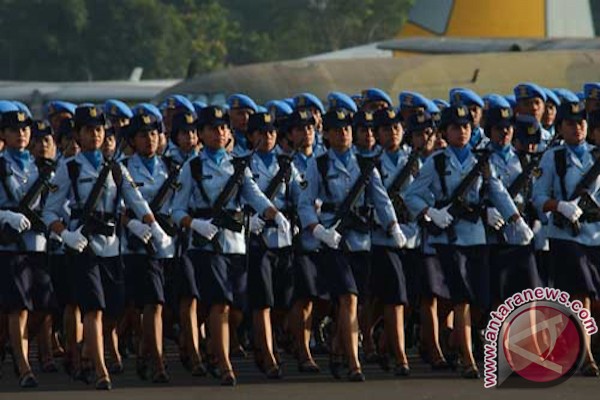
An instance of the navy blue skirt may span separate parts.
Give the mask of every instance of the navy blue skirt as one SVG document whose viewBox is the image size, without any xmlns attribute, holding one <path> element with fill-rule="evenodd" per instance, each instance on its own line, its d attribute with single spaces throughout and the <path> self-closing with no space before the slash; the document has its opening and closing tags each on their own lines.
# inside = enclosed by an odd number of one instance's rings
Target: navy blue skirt
<svg viewBox="0 0 600 400">
<path fill-rule="evenodd" d="M 478 307 L 482 310 L 489 310 L 490 306 L 490 282 L 488 252 L 488 247 L 483 245 L 477 246 L 468 246 L 436 245 L 435 247 L 447 281 L 449 286 L 451 299 L 454 304 L 467 303 Z"/>
<path fill-rule="evenodd" d="M 357 252 L 347 253 L 340 250 L 327 249 L 322 251 L 319 264 L 324 273 L 330 292 L 333 297 L 338 297 L 342 295 L 351 294 L 357 295 L 359 304 L 361 304 L 365 302 L 370 293 L 369 288 L 371 264 L 370 256 L 370 252 Z"/>
<path fill-rule="evenodd" d="M 110 318 L 118 318 L 123 313 L 125 306 L 125 290 L 124 267 L 119 257 L 109 257 L 105 258 L 96 256 L 90 252 L 85 252 L 80 254 L 69 254 L 66 259 L 73 267 L 75 278 L 75 296 L 83 314 L 94 311 L 103 311 L 106 316 Z"/>
<path fill-rule="evenodd" d="M 280 249 L 265 249 L 261 246 L 255 245 L 250 247 L 250 255 L 248 277 L 248 298 L 250 307 L 254 310 L 269 308 L 284 310 L 290 308 L 294 287 L 294 279 L 293 260 L 291 247 Z"/>
<path fill-rule="evenodd" d="M 330 296 L 326 277 L 324 271 L 319 267 L 321 260 L 321 254 L 318 252 L 302 253 L 295 253 L 294 260 L 294 299 L 321 299 L 328 300 Z"/>
<path fill-rule="evenodd" d="M 165 304 L 165 296 L 164 287 L 165 281 L 163 267 L 160 261 L 143 254 L 129 254 L 123 256 L 123 261 L 125 268 L 125 276 L 127 300 L 133 302 L 137 308 L 142 308 L 147 305 Z"/>
<path fill-rule="evenodd" d="M 378 298 L 383 304 L 398 305 L 408 305 L 407 279 L 403 262 L 401 256 L 401 250 L 393 248 L 381 246 L 373 246 L 372 251 L 371 286 L 371 291 L 374 297 Z"/>
<path fill-rule="evenodd" d="M 439 258 L 437 254 L 427 254 L 421 253 L 421 265 L 419 277 L 420 287 L 420 297 L 431 298 L 435 297 L 448 300 L 451 298 L 449 285 Z"/>
<path fill-rule="evenodd" d="M 195 273 L 201 300 L 208 305 L 227 303 L 240 310 L 245 310 L 247 302 L 247 280 L 248 276 L 245 263 L 245 256 L 241 255 L 229 255 L 199 250 L 188 250 L 187 259 L 191 264 Z"/>
<path fill-rule="evenodd" d="M 51 275 L 46 264 L 46 255 L 43 253 L 28 253 L 0 252 L 0 257 L 3 261 L 3 265 L 0 269 L 0 281 L 1 299 L 3 308 L 9 312 L 25 310 L 31 311 L 35 310 L 42 311 L 53 311 L 57 306 Z"/>
<path fill-rule="evenodd" d="M 499 303 L 516 293 L 529 288 L 541 287 L 542 283 L 536 263 L 535 252 L 533 246 L 495 245 L 490 246 L 490 271 L 491 281 L 492 301 Z"/>
<path fill-rule="evenodd" d="M 573 241 L 550 239 L 550 251 L 555 262 L 552 270 L 555 287 L 567 292 L 572 296 L 577 295 L 585 295 L 597 300 L 600 296 L 600 247 L 595 247 L 585 246 Z"/>
</svg>

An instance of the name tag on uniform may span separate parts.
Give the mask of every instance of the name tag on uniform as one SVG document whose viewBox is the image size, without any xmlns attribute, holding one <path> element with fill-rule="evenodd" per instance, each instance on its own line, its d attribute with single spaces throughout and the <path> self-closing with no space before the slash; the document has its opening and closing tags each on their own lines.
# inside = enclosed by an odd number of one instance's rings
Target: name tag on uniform
<svg viewBox="0 0 600 400">
<path fill-rule="evenodd" d="M 89 178 L 83 178 L 78 180 L 79 183 L 84 183 L 91 182 L 95 181 L 96 178 L 91 177 Z"/>
<path fill-rule="evenodd" d="M 332 175 L 327 175 L 327 179 L 335 179 L 339 178 L 340 175 L 338 174 L 334 174 Z"/>
<path fill-rule="evenodd" d="M 136 187 L 142 187 L 144 186 L 144 182 L 135 182 Z"/>
<path fill-rule="evenodd" d="M 259 179 L 260 175 L 258 174 L 253 174 L 253 179 L 255 180 Z"/>
<path fill-rule="evenodd" d="M 205 180 L 209 180 L 213 178 L 213 176 L 211 175 L 202 175 L 202 179 Z"/>
</svg>

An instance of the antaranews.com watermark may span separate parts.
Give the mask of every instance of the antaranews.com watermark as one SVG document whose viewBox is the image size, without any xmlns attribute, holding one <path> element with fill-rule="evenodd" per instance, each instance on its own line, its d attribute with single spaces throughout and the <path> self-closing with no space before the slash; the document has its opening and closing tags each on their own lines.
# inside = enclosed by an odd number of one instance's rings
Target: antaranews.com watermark
<svg viewBox="0 0 600 400">
<path fill-rule="evenodd" d="M 526 289 L 509 297 L 496 310 L 491 312 L 486 331 L 484 384 L 485 388 L 498 387 L 503 384 L 509 385 L 508 378 L 515 378 L 512 387 L 535 386 L 545 387 L 556 385 L 569 378 L 579 367 L 583 360 L 585 345 L 585 335 L 594 335 L 598 330 L 597 325 L 589 310 L 578 300 L 570 301 L 570 294 L 554 288 L 538 287 L 534 289 Z"/>
</svg>

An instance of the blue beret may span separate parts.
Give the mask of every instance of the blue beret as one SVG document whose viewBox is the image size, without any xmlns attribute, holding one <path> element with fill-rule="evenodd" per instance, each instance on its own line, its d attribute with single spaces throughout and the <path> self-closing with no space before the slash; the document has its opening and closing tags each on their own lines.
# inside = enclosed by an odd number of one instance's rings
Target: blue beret
<svg viewBox="0 0 600 400">
<path fill-rule="evenodd" d="M 207 106 L 207 104 L 206 103 L 202 101 L 197 100 L 192 102 L 195 111 L 197 115 L 201 109 Z"/>
<path fill-rule="evenodd" d="M 484 103 L 481 97 L 471 89 L 463 88 L 452 88 L 449 93 L 449 100 L 452 105 L 458 105 L 462 104 L 468 106 L 475 105 L 482 108 L 484 107 Z"/>
<path fill-rule="evenodd" d="M 135 106 L 132 109 L 133 114 L 137 115 L 146 114 L 150 114 L 157 118 L 158 121 L 162 121 L 162 115 L 159 108 L 154 105 L 150 103 L 140 103 Z"/>
<path fill-rule="evenodd" d="M 487 110 L 498 108 L 512 108 L 511 103 L 504 97 L 500 95 L 492 93 L 487 95 L 483 97 L 484 105 L 484 109 Z"/>
<path fill-rule="evenodd" d="M 564 88 L 556 88 L 552 90 L 561 102 L 577 102 L 580 100 L 579 99 L 575 93 L 568 89 Z"/>
<path fill-rule="evenodd" d="M 32 118 L 32 114 L 30 110 L 27 105 L 19 101 L 12 101 L 18 109 L 19 111 L 23 112 L 30 118 Z"/>
<path fill-rule="evenodd" d="M 51 126 L 47 120 L 34 120 L 31 129 L 31 133 L 34 138 L 39 138 L 50 135 L 53 135 L 53 131 Z"/>
<path fill-rule="evenodd" d="M 537 97 L 542 99 L 544 102 L 547 100 L 545 92 L 543 88 L 536 84 L 532 83 L 519 83 L 514 89 L 514 94 L 517 101 L 527 99 L 533 98 Z"/>
<path fill-rule="evenodd" d="M 357 113 L 358 109 L 356 104 L 352 98 L 344 93 L 338 92 L 332 92 L 327 96 L 328 104 L 328 109 L 342 108 L 353 113 Z"/>
<path fill-rule="evenodd" d="M 65 101 L 55 100 L 49 102 L 45 104 L 45 113 L 46 117 L 50 117 L 55 114 L 65 112 L 69 113 L 74 116 L 77 105 Z"/>
<path fill-rule="evenodd" d="M 179 109 L 183 111 L 188 111 L 193 112 L 194 110 L 193 104 L 191 102 L 188 98 L 182 95 L 178 94 L 173 94 L 166 98 L 164 102 L 160 104 L 160 109 Z"/>
<path fill-rule="evenodd" d="M 600 99 L 600 82 L 588 82 L 590 83 L 585 83 L 583 86 L 583 91 L 586 99 Z"/>
<path fill-rule="evenodd" d="M 362 91 L 361 99 L 363 104 L 367 102 L 382 101 L 386 102 L 390 108 L 393 106 L 392 100 L 388 94 L 382 90 L 377 88 L 370 88 Z"/>
<path fill-rule="evenodd" d="M 293 109 L 295 108 L 295 103 L 293 98 L 285 98 L 281 101 L 283 101 L 287 104 Z"/>
<path fill-rule="evenodd" d="M 551 90 L 547 88 L 543 88 L 546 95 L 546 102 L 551 102 L 558 106 L 562 103 L 561 102 L 557 95 Z"/>
<path fill-rule="evenodd" d="M 266 107 L 259 105 L 257 105 L 257 109 L 256 112 L 259 113 L 268 113 L 268 109 Z"/>
<path fill-rule="evenodd" d="M 513 108 L 517 105 L 516 98 L 514 94 L 508 94 L 510 95 L 505 95 L 504 97 L 509 103 Z"/>
<path fill-rule="evenodd" d="M 450 103 L 442 99 L 437 98 L 432 100 L 435 103 L 439 110 L 442 110 L 450 106 Z"/>
<path fill-rule="evenodd" d="M 269 112 L 277 118 L 280 118 L 292 114 L 293 110 L 285 101 L 279 100 L 272 100 L 265 103 L 265 107 L 267 108 Z"/>
<path fill-rule="evenodd" d="M 427 108 L 428 104 L 428 99 L 419 93 L 415 92 L 408 91 L 404 91 L 399 94 L 400 109 L 404 108 L 408 108 L 417 107 Z"/>
<path fill-rule="evenodd" d="M 436 114 L 441 112 L 441 111 L 435 102 L 431 100 L 427 99 L 427 106 L 425 110 L 427 113 L 432 114 Z"/>
<path fill-rule="evenodd" d="M 313 94 L 305 92 L 295 96 L 294 99 L 294 108 L 296 109 L 310 107 L 316 107 L 322 114 L 326 113 L 324 107 L 320 99 Z"/>
<path fill-rule="evenodd" d="M 106 115 L 113 118 L 125 118 L 129 119 L 133 117 L 133 113 L 128 105 L 121 101 L 116 99 L 108 99 L 104 104 L 103 110 Z"/>
<path fill-rule="evenodd" d="M 236 93 L 228 97 L 226 102 L 230 109 L 241 108 L 249 109 L 253 111 L 253 112 L 257 112 L 257 106 L 255 102 L 249 96 L 240 93 Z"/>
<path fill-rule="evenodd" d="M 14 102 L 6 100 L 0 100 L 0 114 L 4 113 L 9 112 L 19 111 L 19 109 Z"/>
</svg>

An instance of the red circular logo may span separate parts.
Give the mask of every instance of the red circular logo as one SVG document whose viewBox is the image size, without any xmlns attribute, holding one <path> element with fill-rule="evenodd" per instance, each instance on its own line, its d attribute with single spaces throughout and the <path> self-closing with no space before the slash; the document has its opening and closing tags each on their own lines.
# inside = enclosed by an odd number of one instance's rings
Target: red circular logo
<svg viewBox="0 0 600 400">
<path fill-rule="evenodd" d="M 527 380 L 537 382 L 549 382 L 557 379 L 568 373 L 578 360 L 582 343 L 579 330 L 570 317 L 558 309 L 548 306 L 532 306 L 515 317 L 505 331 L 503 339 L 503 347 L 505 356 L 512 370 Z"/>
</svg>

